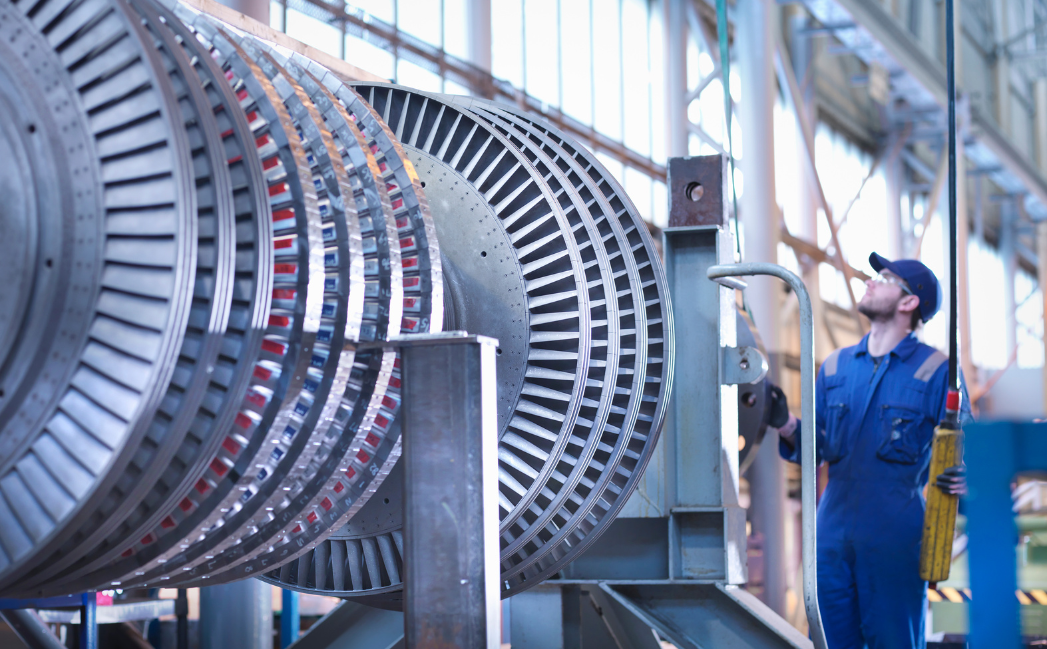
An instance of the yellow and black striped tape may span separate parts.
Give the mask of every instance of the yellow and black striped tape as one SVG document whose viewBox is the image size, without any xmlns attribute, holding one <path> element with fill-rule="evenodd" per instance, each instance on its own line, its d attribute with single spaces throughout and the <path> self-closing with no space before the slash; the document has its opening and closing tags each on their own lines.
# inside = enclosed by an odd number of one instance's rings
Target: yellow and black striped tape
<svg viewBox="0 0 1047 649">
<path fill-rule="evenodd" d="M 969 588 L 959 589 L 948 587 L 940 587 L 936 589 L 928 588 L 927 594 L 929 602 L 946 602 L 961 603 L 971 601 L 971 591 Z M 1047 591 L 1040 589 L 1035 589 L 1027 591 L 1017 590 L 1016 596 L 1021 604 L 1026 605 L 1047 605 Z"/>
</svg>

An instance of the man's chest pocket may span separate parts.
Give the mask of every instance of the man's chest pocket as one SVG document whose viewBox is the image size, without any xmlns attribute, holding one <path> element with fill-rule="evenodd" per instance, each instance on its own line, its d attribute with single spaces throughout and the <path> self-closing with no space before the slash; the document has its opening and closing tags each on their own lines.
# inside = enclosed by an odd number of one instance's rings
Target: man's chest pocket
<svg viewBox="0 0 1047 649">
<path fill-rule="evenodd" d="M 825 434 L 825 447 L 822 453 L 825 460 L 831 463 L 837 462 L 847 455 L 850 444 L 847 421 L 849 410 L 846 381 L 841 377 L 834 377 L 826 380 L 825 409 L 823 423 Z"/>
<path fill-rule="evenodd" d="M 933 436 L 933 428 L 923 413 L 910 407 L 894 405 L 883 405 L 881 416 L 881 442 L 876 456 L 884 460 L 904 464 L 914 464 L 929 450 Z"/>
</svg>

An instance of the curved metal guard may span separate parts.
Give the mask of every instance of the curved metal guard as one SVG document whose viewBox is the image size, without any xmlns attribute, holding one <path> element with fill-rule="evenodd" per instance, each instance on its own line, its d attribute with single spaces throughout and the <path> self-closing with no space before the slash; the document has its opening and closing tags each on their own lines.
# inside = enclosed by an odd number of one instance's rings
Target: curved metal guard
<svg viewBox="0 0 1047 649">
<path fill-rule="evenodd" d="M 801 455 L 802 553 L 805 607 L 812 640 L 818 649 L 827 649 L 817 597 L 816 548 L 816 510 L 817 506 L 815 416 L 815 358 L 813 338 L 813 317 L 810 296 L 803 282 L 797 275 L 778 265 L 767 263 L 743 263 L 708 267 L 707 274 L 709 278 L 729 288 L 736 288 L 737 276 L 768 275 L 778 277 L 787 283 L 795 292 L 799 301 L 801 342 Z"/>
</svg>

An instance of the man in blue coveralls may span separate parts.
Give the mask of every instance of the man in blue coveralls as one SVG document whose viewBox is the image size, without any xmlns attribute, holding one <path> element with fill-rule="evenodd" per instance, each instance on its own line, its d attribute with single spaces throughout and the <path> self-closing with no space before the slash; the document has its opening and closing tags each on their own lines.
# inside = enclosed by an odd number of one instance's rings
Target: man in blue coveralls
<svg viewBox="0 0 1047 649">
<path fill-rule="evenodd" d="M 936 314 L 941 304 L 941 286 L 928 267 L 915 260 L 889 261 L 873 252 L 869 262 L 878 274 L 866 282 L 867 290 L 857 307 L 871 322 L 870 332 L 856 345 L 835 351 L 823 362 L 816 381 L 817 459 L 829 464 L 829 480 L 817 511 L 818 598 L 828 643 L 831 649 L 898 649 L 925 646 L 923 623 L 927 584 L 919 576 L 919 557 L 925 502 L 922 491 L 927 482 L 933 431 L 945 415 L 948 366 L 946 355 L 916 339 L 915 329 Z M 798 420 L 787 411 L 784 395 L 776 388 L 772 408 L 772 424 L 780 422 L 780 454 L 787 460 L 799 462 Z M 933 486 L 949 493 L 964 493 L 966 486 L 964 467 L 952 467 Z M 971 418 L 965 387 L 960 416 L 961 424 Z"/>
</svg>

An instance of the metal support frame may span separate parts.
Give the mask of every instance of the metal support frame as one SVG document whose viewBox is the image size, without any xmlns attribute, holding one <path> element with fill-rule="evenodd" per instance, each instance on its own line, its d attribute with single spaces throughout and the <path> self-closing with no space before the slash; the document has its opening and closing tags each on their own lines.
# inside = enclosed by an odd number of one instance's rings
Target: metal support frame
<svg viewBox="0 0 1047 649">
<path fill-rule="evenodd" d="M 775 164 L 773 107 L 777 93 L 774 66 L 774 5 L 770 0 L 745 0 L 737 3 L 736 28 L 736 52 L 743 97 L 747 98 L 737 108 L 746 147 L 741 166 L 747 187 L 760 187 L 761 191 L 744 193 L 740 199 L 740 215 L 743 232 L 743 260 L 777 263 L 780 218 L 775 185 Z M 748 514 L 752 534 L 762 539 L 763 572 L 760 599 L 779 615 L 785 615 L 787 590 L 786 499 L 787 492 L 784 463 L 778 455 L 775 433 L 769 430 L 768 442 L 757 449 L 752 469 L 748 471 L 750 502 Z M 778 359 L 782 348 L 778 336 L 782 298 L 780 286 L 771 278 L 756 278 L 745 292 L 746 302 L 765 349 L 772 359 Z M 781 384 L 780 363 L 771 362 L 771 379 L 774 384 Z"/>
<path fill-rule="evenodd" d="M 497 649 L 500 645 L 500 629 L 497 453 L 496 374 L 497 339 L 458 332 L 399 337 L 379 345 L 399 348 L 402 357 L 403 393 L 401 412 L 403 427 L 401 460 L 404 464 L 404 613 L 372 608 L 350 601 L 342 603 L 289 646 L 300 649 L 384 649 L 388 648 L 431 649 L 454 647 L 465 649 Z"/>
<path fill-rule="evenodd" d="M 497 341 L 493 338 L 457 333 L 412 337 L 402 345 L 403 395 L 404 531 L 404 583 L 405 637 L 407 649 L 435 649 L 452 646 L 467 649 L 497 649 L 500 645 L 497 428 L 495 362 Z"/>
<path fill-rule="evenodd" d="M 1021 646 L 1019 604 L 1014 595 L 1018 587 L 1015 564 L 1015 542 L 1017 531 L 1012 504 L 1011 482 L 1017 474 L 1025 472 L 1042 472 L 1047 469 L 1047 426 L 1041 424 L 1000 422 L 972 424 L 965 428 L 965 454 L 968 459 L 969 496 L 965 499 L 966 506 L 970 584 L 972 592 L 977 594 L 970 603 L 970 645 L 976 649 L 984 648 L 1015 649 Z"/>
<path fill-rule="evenodd" d="M 725 193 L 727 165 L 723 155 L 670 159 L 670 223 L 691 225 L 664 230 L 663 248 L 674 313 L 678 362 L 674 391 L 659 444 L 632 497 L 607 533 L 556 578 L 511 598 L 511 641 L 514 649 L 579 648 L 655 649 L 654 634 L 682 649 L 705 647 L 812 647 L 811 642 L 757 598 L 739 586 L 747 581 L 745 512 L 738 504 L 737 381 L 754 379 L 734 376 L 730 361 L 752 356 L 723 350 L 737 347 L 735 293 L 702 278 L 710 267 L 733 262 L 734 246 L 726 221 Z M 804 520 L 813 521 L 813 508 Z M 703 192 L 687 191 L 701 185 Z"/>
</svg>

